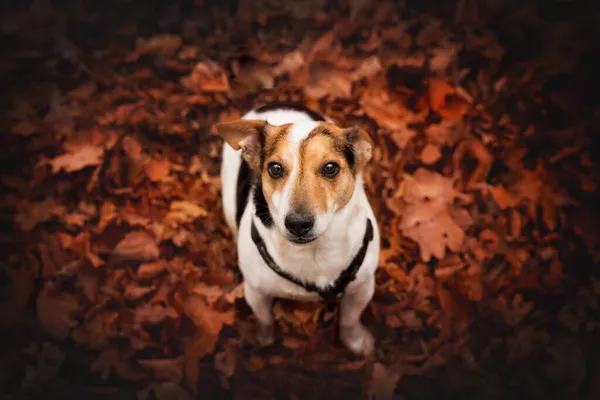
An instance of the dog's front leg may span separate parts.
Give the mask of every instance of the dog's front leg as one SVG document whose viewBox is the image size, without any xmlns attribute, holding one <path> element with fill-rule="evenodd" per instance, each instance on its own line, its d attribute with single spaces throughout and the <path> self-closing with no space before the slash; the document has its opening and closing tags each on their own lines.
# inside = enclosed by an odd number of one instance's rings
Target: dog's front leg
<svg viewBox="0 0 600 400">
<path fill-rule="evenodd" d="M 340 305 L 340 340 L 351 350 L 356 354 L 367 355 L 373 353 L 375 341 L 372 335 L 360 321 L 362 314 L 374 293 L 374 279 L 372 278 L 367 281 L 353 288 L 342 297 Z"/>
<path fill-rule="evenodd" d="M 244 288 L 244 294 L 246 301 L 252 310 L 257 320 L 257 340 L 261 346 L 266 346 L 271 345 L 274 341 L 274 328 L 272 310 L 273 298 L 264 294 L 263 292 L 245 283 Z"/>
</svg>

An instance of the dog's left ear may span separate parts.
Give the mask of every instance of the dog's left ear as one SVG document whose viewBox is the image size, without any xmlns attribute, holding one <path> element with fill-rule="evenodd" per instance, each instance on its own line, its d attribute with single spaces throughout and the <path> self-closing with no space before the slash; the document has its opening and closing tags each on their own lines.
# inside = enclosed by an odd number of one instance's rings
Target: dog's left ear
<svg viewBox="0 0 600 400">
<path fill-rule="evenodd" d="M 259 169 L 260 158 L 260 154 L 262 150 L 267 122 L 260 120 L 238 120 L 234 121 L 221 123 L 216 124 L 216 129 L 219 135 L 235 150 L 242 149 L 242 155 L 252 168 Z"/>
<path fill-rule="evenodd" d="M 346 129 L 346 139 L 352 146 L 356 159 L 356 165 L 360 169 L 366 165 L 371 159 L 373 155 L 374 143 L 369 134 L 364 130 L 356 126 Z"/>
</svg>

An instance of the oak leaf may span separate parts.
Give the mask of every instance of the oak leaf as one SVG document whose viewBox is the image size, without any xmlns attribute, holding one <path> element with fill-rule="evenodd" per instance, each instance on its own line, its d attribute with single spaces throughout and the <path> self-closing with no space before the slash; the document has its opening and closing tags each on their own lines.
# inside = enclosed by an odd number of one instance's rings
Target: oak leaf
<svg viewBox="0 0 600 400">
<path fill-rule="evenodd" d="M 404 235 L 418 243 L 422 260 L 428 262 L 432 256 L 442 260 L 446 253 L 446 247 L 455 252 L 459 250 L 465 238 L 464 232 L 449 215 L 449 206 L 455 197 L 465 197 L 453 189 L 452 181 L 436 173 L 421 168 L 416 171 L 413 176 L 406 177 L 403 199 L 407 204 L 400 223 L 400 228 Z"/>
</svg>

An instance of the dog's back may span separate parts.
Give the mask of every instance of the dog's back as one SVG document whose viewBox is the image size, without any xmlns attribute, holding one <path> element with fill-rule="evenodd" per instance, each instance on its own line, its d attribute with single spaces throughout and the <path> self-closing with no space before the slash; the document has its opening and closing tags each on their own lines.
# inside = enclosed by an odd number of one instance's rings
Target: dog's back
<svg viewBox="0 0 600 400">
<path fill-rule="evenodd" d="M 229 227 L 236 237 L 240 220 L 251 196 L 251 190 L 254 178 L 254 172 L 241 155 L 241 150 L 235 150 L 225 142 L 223 148 L 223 160 L 221 168 L 222 188 L 222 197 L 224 216 Z M 303 106 L 291 103 L 270 103 L 254 109 L 241 118 L 247 120 L 266 120 L 272 125 L 280 125 L 305 121 L 329 121 L 329 119 Z"/>
</svg>

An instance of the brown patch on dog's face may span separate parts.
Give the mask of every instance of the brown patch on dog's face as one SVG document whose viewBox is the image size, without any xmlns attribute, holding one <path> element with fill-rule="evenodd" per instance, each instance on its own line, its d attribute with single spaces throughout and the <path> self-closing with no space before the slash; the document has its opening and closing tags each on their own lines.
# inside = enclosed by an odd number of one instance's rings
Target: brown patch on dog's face
<svg viewBox="0 0 600 400">
<path fill-rule="evenodd" d="M 329 123 L 310 124 L 304 133 L 304 127 L 288 126 L 277 135 L 270 135 L 265 146 L 265 158 L 261 176 L 264 195 L 282 232 L 287 232 L 299 240 L 312 240 L 326 229 L 334 214 L 346 207 L 352 197 L 356 183 L 357 176 L 371 156 L 372 145 L 365 133 L 355 128 L 345 129 Z M 304 234 L 289 220 L 304 218 L 303 227 L 311 226 L 307 221 L 312 217 L 314 226 Z"/>
<path fill-rule="evenodd" d="M 335 212 L 346 206 L 352 195 L 355 183 L 356 171 L 349 163 L 344 156 L 343 139 L 331 130 L 324 131 L 325 133 L 315 130 L 301 145 L 299 155 L 299 165 L 300 169 L 292 190 L 290 209 L 306 212 L 316 215 L 325 214 L 329 212 Z M 334 176 L 329 176 L 324 173 L 324 168 L 338 170 Z"/>
<path fill-rule="evenodd" d="M 289 124 L 276 127 L 266 139 L 264 149 L 264 159 L 261 168 L 261 179 L 264 196 L 270 204 L 272 196 L 276 192 L 282 192 L 285 185 L 290 175 L 291 170 L 294 164 L 294 157 L 289 147 L 289 130 L 292 124 Z M 273 178 L 270 173 L 270 168 L 273 164 L 277 164 L 281 166 L 282 173 L 281 177 Z"/>
<path fill-rule="evenodd" d="M 234 149 L 242 151 L 242 155 L 252 168 L 259 171 L 263 169 L 266 153 L 271 154 L 277 146 L 281 139 L 285 137 L 290 124 L 279 126 L 269 125 L 266 121 L 260 120 L 239 120 L 216 124 L 217 133 Z"/>
</svg>

